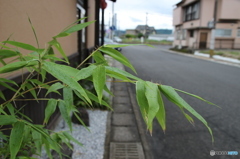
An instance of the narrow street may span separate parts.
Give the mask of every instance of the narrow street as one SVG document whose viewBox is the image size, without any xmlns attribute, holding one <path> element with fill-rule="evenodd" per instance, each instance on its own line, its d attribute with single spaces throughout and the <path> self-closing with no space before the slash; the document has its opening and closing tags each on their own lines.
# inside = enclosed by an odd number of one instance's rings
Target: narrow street
<svg viewBox="0 0 240 159">
<path fill-rule="evenodd" d="M 210 153 L 211 150 L 220 151 L 236 151 L 240 152 L 240 128 L 239 124 L 240 118 L 240 68 L 216 63 L 212 62 L 171 53 L 160 50 L 160 45 L 153 48 L 145 46 L 132 46 L 130 47 L 123 48 L 122 52 L 131 62 L 136 69 L 140 78 L 151 81 L 171 86 L 200 96 L 220 106 L 221 108 L 210 105 L 184 94 L 180 94 L 190 105 L 206 119 L 213 131 L 215 141 L 212 143 L 210 134 L 208 132 L 207 128 L 195 118 L 195 125 L 193 126 L 187 121 L 180 111 L 177 106 L 165 100 L 166 113 L 167 117 L 167 129 L 164 135 L 156 120 L 154 123 L 153 137 L 146 133 L 147 137 L 154 159 L 204 159 L 213 158 Z M 214 158 L 218 158 L 224 159 L 229 158 L 237 158 L 240 156 L 215 156 Z"/>
</svg>

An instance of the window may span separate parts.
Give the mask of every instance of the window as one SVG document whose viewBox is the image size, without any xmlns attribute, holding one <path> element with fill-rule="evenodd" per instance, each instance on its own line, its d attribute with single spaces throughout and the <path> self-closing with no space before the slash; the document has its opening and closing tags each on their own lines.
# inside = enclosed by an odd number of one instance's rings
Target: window
<svg viewBox="0 0 240 159">
<path fill-rule="evenodd" d="M 238 29 L 237 32 L 237 37 L 240 37 L 240 29 Z"/>
<path fill-rule="evenodd" d="M 231 37 L 232 35 L 232 30 L 230 29 L 216 29 L 215 32 L 215 37 Z"/>
<path fill-rule="evenodd" d="M 187 31 L 188 30 L 184 29 L 182 31 L 182 39 L 185 40 L 186 40 Z"/>
<path fill-rule="evenodd" d="M 190 37 L 194 37 L 194 30 L 189 30 L 189 35 Z"/>
<path fill-rule="evenodd" d="M 200 8 L 199 10 L 200 5 L 199 5 L 200 3 L 198 2 L 196 3 L 195 3 L 185 7 L 184 9 L 184 13 L 183 20 L 186 21 L 194 20 L 199 18 L 199 12 Z"/>
</svg>

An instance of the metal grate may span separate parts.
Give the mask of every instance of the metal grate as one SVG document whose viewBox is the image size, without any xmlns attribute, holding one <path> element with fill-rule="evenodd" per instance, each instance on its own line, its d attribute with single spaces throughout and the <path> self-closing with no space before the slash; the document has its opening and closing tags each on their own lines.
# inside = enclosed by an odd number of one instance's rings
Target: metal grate
<svg viewBox="0 0 240 159">
<path fill-rule="evenodd" d="M 110 159 L 144 159 L 144 155 L 143 150 L 141 143 L 121 143 L 111 142 L 110 145 Z"/>
</svg>

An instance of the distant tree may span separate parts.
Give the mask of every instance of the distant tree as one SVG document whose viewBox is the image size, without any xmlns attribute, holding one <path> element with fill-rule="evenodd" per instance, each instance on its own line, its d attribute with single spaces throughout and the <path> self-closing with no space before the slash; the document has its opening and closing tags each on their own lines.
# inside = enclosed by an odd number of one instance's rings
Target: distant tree
<svg viewBox="0 0 240 159">
<path fill-rule="evenodd" d="M 144 35 L 141 33 L 140 33 L 136 36 L 139 38 L 143 37 Z"/>
</svg>

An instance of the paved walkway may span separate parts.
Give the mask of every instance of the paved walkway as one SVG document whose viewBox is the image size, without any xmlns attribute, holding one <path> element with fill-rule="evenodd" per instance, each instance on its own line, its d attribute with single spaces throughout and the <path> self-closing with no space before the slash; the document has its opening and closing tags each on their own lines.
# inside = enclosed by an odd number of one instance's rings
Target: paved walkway
<svg viewBox="0 0 240 159">
<path fill-rule="evenodd" d="M 105 152 L 104 159 L 145 159 L 144 149 L 143 147 L 141 134 L 142 130 L 141 125 L 139 118 L 140 114 L 136 104 L 132 98 L 132 94 L 130 90 L 130 84 L 116 81 L 112 81 L 112 89 L 114 96 L 112 100 L 112 105 L 114 111 L 109 113 L 108 121 L 108 125 L 105 146 Z M 114 61 L 113 66 L 117 67 L 124 70 L 124 67 L 118 62 Z"/>
</svg>

